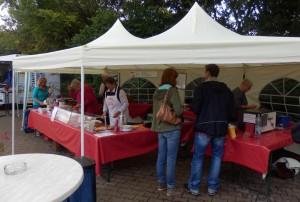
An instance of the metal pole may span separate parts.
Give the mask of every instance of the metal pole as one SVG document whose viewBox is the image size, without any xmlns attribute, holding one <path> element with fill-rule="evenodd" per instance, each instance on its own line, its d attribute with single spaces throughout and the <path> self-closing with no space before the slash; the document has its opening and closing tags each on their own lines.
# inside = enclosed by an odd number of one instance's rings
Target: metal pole
<svg viewBox="0 0 300 202">
<path fill-rule="evenodd" d="M 14 155 L 15 139 L 15 126 L 14 128 L 15 124 L 15 80 L 14 82 L 15 75 L 15 71 L 13 68 L 12 81 L 12 94 L 13 92 L 12 101 L 12 155 Z"/>
<path fill-rule="evenodd" d="M 84 156 L 84 92 L 85 94 L 84 89 L 84 69 L 82 64 L 81 67 L 81 90 L 80 88 L 81 94 L 81 156 Z"/>
</svg>

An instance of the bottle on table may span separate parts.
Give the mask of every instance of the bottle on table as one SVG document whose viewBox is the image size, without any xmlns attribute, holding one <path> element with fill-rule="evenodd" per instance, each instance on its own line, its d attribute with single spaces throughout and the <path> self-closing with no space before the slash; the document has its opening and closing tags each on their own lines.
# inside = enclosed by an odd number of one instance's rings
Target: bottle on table
<svg viewBox="0 0 300 202">
<path fill-rule="evenodd" d="M 120 120 L 116 119 L 114 128 L 114 132 L 118 132 L 119 130 L 119 121 Z"/>
<path fill-rule="evenodd" d="M 261 128 L 262 122 L 260 114 L 258 114 L 256 118 L 255 129 L 254 136 L 260 136 L 261 134 Z"/>
<path fill-rule="evenodd" d="M 235 126 L 231 124 L 228 125 L 228 130 L 231 138 L 234 139 L 236 138 Z"/>
<path fill-rule="evenodd" d="M 120 116 L 119 127 L 121 127 L 125 124 L 124 121 L 124 117 L 122 112 Z"/>
</svg>

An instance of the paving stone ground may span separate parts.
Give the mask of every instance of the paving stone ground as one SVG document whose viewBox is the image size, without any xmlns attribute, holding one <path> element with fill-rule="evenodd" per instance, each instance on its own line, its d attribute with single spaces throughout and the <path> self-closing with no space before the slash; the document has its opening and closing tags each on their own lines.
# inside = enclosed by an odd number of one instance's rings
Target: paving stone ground
<svg viewBox="0 0 300 202">
<path fill-rule="evenodd" d="M 122 201 L 145 201 L 150 202 L 169 201 L 192 202 L 196 201 L 215 202 L 230 202 L 234 201 L 239 202 L 258 201 L 295 202 L 300 201 L 300 174 L 295 176 L 293 179 L 284 180 L 273 177 L 271 179 L 271 195 L 267 196 L 263 193 L 266 189 L 266 182 L 262 180 L 262 176 L 254 171 L 238 165 L 234 165 L 234 173 L 231 163 L 223 163 L 220 178 L 220 188 L 217 194 L 213 197 L 207 196 L 205 181 L 206 183 L 210 160 L 208 156 L 205 160 L 204 173 L 200 190 L 200 195 L 196 197 L 188 193 L 184 193 L 179 196 L 167 197 L 165 191 L 161 192 L 157 192 L 156 171 L 155 166 L 157 152 L 152 153 L 113 162 L 113 167 L 111 177 L 111 182 L 106 182 L 106 180 L 100 176 L 96 176 L 96 187 L 97 201 L 113 201 L 117 202 Z M 43 136 L 37 137 L 32 133 L 25 133 L 21 130 L 21 112 L 19 117 L 15 116 L 15 154 L 26 153 L 50 153 L 72 157 L 72 154 L 62 147 L 55 153 L 52 141 L 46 140 Z M 191 159 L 191 155 L 189 152 L 186 158 L 178 158 L 176 168 L 176 185 L 181 188 L 189 176 Z M 0 135 L 6 130 L 11 136 L 11 129 L 12 115 L 0 117 Z M 11 140 L 5 144 L 5 151 L 0 153 L 0 156 L 11 154 Z M 102 168 L 104 173 L 107 171 L 105 165 Z M 5 113 L 2 109 L 0 115 Z M 183 154 L 181 150 L 180 154 Z"/>
</svg>

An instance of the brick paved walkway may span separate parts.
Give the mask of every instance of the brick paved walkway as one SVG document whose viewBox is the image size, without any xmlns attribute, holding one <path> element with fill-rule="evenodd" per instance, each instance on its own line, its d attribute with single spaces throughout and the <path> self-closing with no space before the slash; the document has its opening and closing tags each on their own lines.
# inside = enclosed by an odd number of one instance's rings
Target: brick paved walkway
<svg viewBox="0 0 300 202">
<path fill-rule="evenodd" d="M 107 182 L 101 177 L 96 177 L 97 201 L 146 201 L 150 202 L 161 201 L 180 201 L 184 202 L 205 201 L 219 202 L 224 201 L 228 202 L 235 201 L 279 201 L 277 202 L 288 201 L 293 202 L 300 201 L 300 175 L 296 175 L 294 179 L 284 180 L 272 177 L 271 182 L 271 196 L 268 197 L 252 189 L 259 189 L 264 192 L 266 186 L 265 182 L 261 179 L 261 175 L 249 169 L 235 165 L 236 175 L 240 173 L 239 177 L 232 177 L 232 168 L 230 163 L 223 163 L 220 182 L 220 189 L 217 195 L 213 197 L 207 196 L 206 191 L 205 184 L 207 176 L 209 162 L 209 158 L 205 159 L 205 166 L 203 180 L 201 187 L 201 194 L 197 197 L 184 193 L 180 196 L 168 197 L 165 192 L 158 192 L 157 189 L 155 164 L 156 160 L 156 152 L 148 154 L 113 162 L 113 168 L 111 178 L 111 182 Z M 64 149 L 55 152 L 51 141 L 46 140 L 42 137 L 35 137 L 34 134 L 27 134 L 20 130 L 21 122 L 21 117 L 16 117 L 15 131 L 15 153 L 52 153 L 72 157 L 70 153 Z M 191 158 L 189 157 L 185 159 L 178 159 L 176 170 L 176 183 L 179 188 L 187 181 L 189 175 Z M 11 135 L 11 116 L 0 117 L 0 134 L 6 131 Z M 11 141 L 5 145 L 5 152 L 0 154 L 1 155 L 11 154 Z M 0 114 L 5 113 L 1 109 Z"/>
</svg>

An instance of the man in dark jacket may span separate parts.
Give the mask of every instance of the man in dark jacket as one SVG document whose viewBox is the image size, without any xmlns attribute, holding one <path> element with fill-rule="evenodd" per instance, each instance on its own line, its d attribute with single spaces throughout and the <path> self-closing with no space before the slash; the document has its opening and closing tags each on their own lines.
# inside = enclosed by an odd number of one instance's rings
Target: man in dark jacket
<svg viewBox="0 0 300 202">
<path fill-rule="evenodd" d="M 218 180 L 220 171 L 225 139 L 228 129 L 228 124 L 229 120 L 234 114 L 234 98 L 232 92 L 224 83 L 218 81 L 217 77 L 219 73 L 219 67 L 214 64 L 205 65 L 205 82 L 199 85 L 195 91 L 191 109 L 197 116 L 195 123 L 194 153 L 191 165 L 191 174 L 188 183 L 184 185 L 185 190 L 194 195 L 199 195 L 199 188 L 202 176 L 203 160 L 207 146 L 211 143 L 212 147 L 212 151 L 211 164 L 207 183 L 208 193 L 211 196 L 215 195 L 218 188 Z"/>
<path fill-rule="evenodd" d="M 300 144 L 300 121 L 296 123 L 295 124 L 291 131 L 293 140 L 294 142 Z"/>
</svg>

